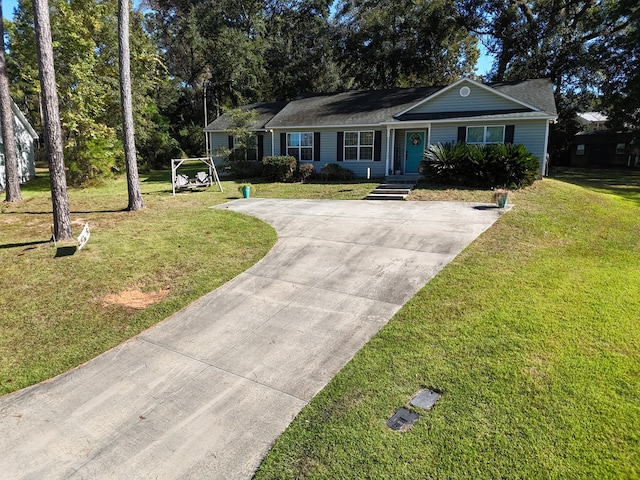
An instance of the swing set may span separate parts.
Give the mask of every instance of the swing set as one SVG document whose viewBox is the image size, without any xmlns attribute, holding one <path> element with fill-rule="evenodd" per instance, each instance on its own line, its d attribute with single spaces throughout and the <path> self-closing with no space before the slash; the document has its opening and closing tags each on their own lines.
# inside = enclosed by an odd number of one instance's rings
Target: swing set
<svg viewBox="0 0 640 480">
<path fill-rule="evenodd" d="M 195 190 L 212 186 L 215 183 L 222 193 L 223 190 L 215 164 L 212 157 L 201 157 L 197 158 L 171 159 L 172 173 L 172 192 L 175 197 L 176 190 L 190 189 L 188 190 Z M 186 163 L 192 163 L 197 161 L 203 163 L 208 167 L 208 171 L 201 171 L 197 172 L 194 178 L 190 178 L 186 175 L 177 173 L 177 170 Z"/>
</svg>

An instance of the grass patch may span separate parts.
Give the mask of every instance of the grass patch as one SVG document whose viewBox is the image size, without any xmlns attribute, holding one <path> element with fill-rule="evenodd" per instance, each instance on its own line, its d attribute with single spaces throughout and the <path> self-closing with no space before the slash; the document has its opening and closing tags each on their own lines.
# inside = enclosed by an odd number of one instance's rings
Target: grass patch
<svg viewBox="0 0 640 480">
<path fill-rule="evenodd" d="M 55 258 L 56 250 L 49 241 L 52 218 L 47 176 L 42 174 L 36 181 L 22 188 L 24 201 L 17 205 L 2 203 L 0 218 L 0 263 L 4 266 L 0 282 L 0 394 L 4 394 L 54 376 L 90 359 L 170 315 L 244 271 L 267 253 L 276 240 L 275 230 L 259 220 L 232 212 L 215 210 L 208 207 L 226 201 L 226 195 L 210 190 L 172 197 L 170 189 L 170 172 L 157 172 L 141 179 L 146 208 L 138 212 L 126 212 L 127 196 L 125 179 L 104 182 L 101 186 L 69 190 L 74 235 L 78 235 L 85 221 L 91 225 L 91 237 L 85 249 L 72 255 Z"/>
<path fill-rule="evenodd" d="M 472 244 L 423 289 L 381 330 L 301 413 L 279 439 L 260 468 L 256 479 L 331 478 L 634 478 L 640 477 L 640 267 L 640 212 L 638 172 L 562 172 L 562 178 L 545 180 L 516 193 L 515 208 Z M 444 395 L 431 412 L 423 412 L 416 426 L 402 434 L 386 428 L 385 421 L 424 386 L 439 389 Z M 444 190 L 434 196 L 453 194 Z"/>
<path fill-rule="evenodd" d="M 89 188 L 69 189 L 73 233 L 78 236 L 85 222 L 91 225 L 91 237 L 85 249 L 74 253 L 73 245 L 60 245 L 58 252 L 50 242 L 52 217 L 48 174 L 41 170 L 35 180 L 22 188 L 23 202 L 16 204 L 0 203 L 0 261 L 3 269 L 0 282 L 0 395 L 37 383 L 83 363 L 165 318 L 244 271 L 267 253 L 276 240 L 275 231 L 263 222 L 234 212 L 214 210 L 208 207 L 241 197 L 238 188 L 244 181 L 223 180 L 223 194 L 214 187 L 197 191 L 184 191 L 172 196 L 170 171 L 164 170 L 141 175 L 141 185 L 146 208 L 138 212 L 127 212 L 126 178 L 97 182 Z M 370 182 L 291 184 L 267 183 L 255 179 L 251 197 L 347 199 L 362 199 L 376 186 Z M 195 164 L 180 170 L 192 176 L 204 166 Z"/>
</svg>

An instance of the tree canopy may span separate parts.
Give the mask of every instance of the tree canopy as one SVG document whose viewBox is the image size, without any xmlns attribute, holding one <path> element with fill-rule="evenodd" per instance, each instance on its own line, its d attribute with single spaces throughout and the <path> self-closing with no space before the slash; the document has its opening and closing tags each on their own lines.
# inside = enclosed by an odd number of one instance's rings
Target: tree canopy
<svg viewBox="0 0 640 480">
<path fill-rule="evenodd" d="M 206 115 L 210 120 L 228 109 L 254 101 L 287 100 L 302 94 L 347 90 L 448 84 L 464 75 L 473 77 L 481 43 L 495 61 L 485 80 L 497 82 L 548 76 L 553 82 L 562 120 L 556 128 L 568 139 L 576 129 L 573 119 L 579 109 L 607 110 L 617 126 L 638 126 L 638 8 L 636 0 L 342 0 L 146 0 L 130 18 L 131 68 L 136 145 L 141 169 L 166 165 L 171 157 L 203 155 L 205 146 L 202 130 Z M 71 181 L 78 182 L 124 169 L 118 86 L 117 0 L 50 0 L 51 18 L 64 145 Z M 12 94 L 37 130 L 42 129 L 32 6 L 28 0 L 20 0 L 14 21 L 7 24 L 7 62 Z"/>
</svg>

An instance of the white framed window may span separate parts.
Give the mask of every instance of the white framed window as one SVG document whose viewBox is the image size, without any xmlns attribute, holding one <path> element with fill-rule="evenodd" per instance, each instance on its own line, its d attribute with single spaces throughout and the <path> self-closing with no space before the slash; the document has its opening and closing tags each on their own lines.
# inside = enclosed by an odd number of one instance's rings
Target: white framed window
<svg viewBox="0 0 640 480">
<path fill-rule="evenodd" d="M 249 145 L 243 145 L 238 137 L 234 136 L 233 139 L 233 151 L 241 151 L 244 157 L 244 160 L 257 160 L 257 136 L 253 138 Z"/>
<path fill-rule="evenodd" d="M 576 155 L 579 156 L 583 156 L 585 153 L 585 144 L 578 144 L 576 147 Z"/>
<path fill-rule="evenodd" d="M 499 126 L 471 126 L 467 127 L 466 144 L 490 144 L 503 143 L 505 135 L 505 125 Z"/>
<path fill-rule="evenodd" d="M 374 131 L 344 131 L 344 161 L 373 161 L 374 149 Z"/>
<path fill-rule="evenodd" d="M 625 150 L 626 144 L 624 143 L 617 143 L 616 146 L 616 154 L 618 155 L 625 154 Z"/>
<path fill-rule="evenodd" d="M 287 155 L 293 156 L 299 161 L 313 161 L 313 139 L 314 135 L 313 132 L 293 132 L 291 133 L 287 133 Z"/>
</svg>

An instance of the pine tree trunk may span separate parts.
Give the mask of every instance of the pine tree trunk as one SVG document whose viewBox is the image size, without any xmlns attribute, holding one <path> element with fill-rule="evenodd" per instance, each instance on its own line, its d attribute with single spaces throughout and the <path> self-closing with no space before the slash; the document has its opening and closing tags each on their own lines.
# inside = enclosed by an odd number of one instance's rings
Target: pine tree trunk
<svg viewBox="0 0 640 480">
<path fill-rule="evenodd" d="M 2 128 L 2 135 L 4 147 L 5 179 L 6 202 L 18 202 L 22 200 L 20 189 L 19 166 L 17 157 L 11 100 L 9 89 L 9 83 L 6 66 L 6 61 L 4 41 L 0 42 L 0 120 Z M 3 22 L 0 21 L 0 39 L 4 39 L 4 29 Z M 0 20 L 2 17 L 2 2 L 0 1 Z"/>
<path fill-rule="evenodd" d="M 57 240 L 72 240 L 69 203 L 67 193 L 61 125 L 59 114 L 59 106 L 55 76 L 52 41 L 48 5 L 47 0 L 33 0 L 35 30 L 39 72 L 42 94 L 42 100 L 44 123 L 44 140 L 48 159 L 53 210 L 54 234 Z"/>
<path fill-rule="evenodd" d="M 123 142 L 124 146 L 128 189 L 128 210 L 133 211 L 144 208 L 139 181 L 136 155 L 132 103 L 130 64 L 129 33 L 129 0 L 119 0 L 118 22 L 119 44 L 119 60 L 121 104 L 123 131 Z"/>
</svg>

